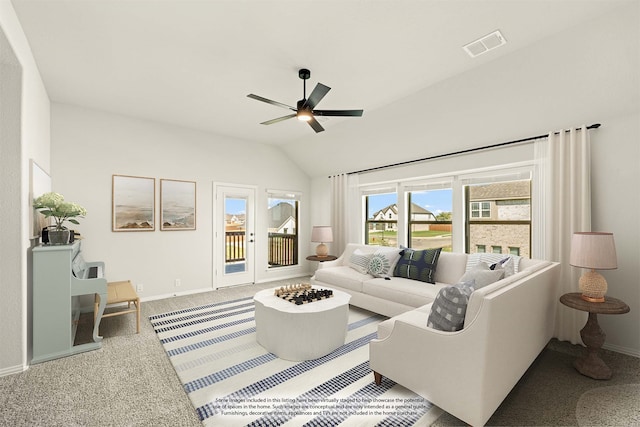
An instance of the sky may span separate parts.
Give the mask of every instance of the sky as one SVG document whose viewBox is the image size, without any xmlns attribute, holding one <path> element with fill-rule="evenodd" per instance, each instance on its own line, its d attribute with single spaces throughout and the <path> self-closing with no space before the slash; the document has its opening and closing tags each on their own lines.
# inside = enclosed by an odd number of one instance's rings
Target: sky
<svg viewBox="0 0 640 427">
<path fill-rule="evenodd" d="M 225 198 L 225 214 L 244 214 L 246 211 L 246 199 L 238 198 Z"/>
</svg>

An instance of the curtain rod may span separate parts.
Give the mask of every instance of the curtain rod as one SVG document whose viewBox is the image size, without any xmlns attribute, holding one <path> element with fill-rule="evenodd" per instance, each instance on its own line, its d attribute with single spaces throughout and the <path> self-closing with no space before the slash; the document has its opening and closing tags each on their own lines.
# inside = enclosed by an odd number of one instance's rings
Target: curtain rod
<svg viewBox="0 0 640 427">
<path fill-rule="evenodd" d="M 542 135 L 534 136 L 516 140 L 510 141 L 479 147 L 462 150 L 423 158 L 400 162 L 382 166 L 379 166 L 347 173 L 347 175 L 355 174 L 401 166 L 426 161 L 463 154 L 506 146 L 525 142 L 543 138 L 548 136 L 548 134 L 544 134 Z M 585 129 L 596 129 L 600 127 L 600 122 L 589 126 Z M 565 131 L 569 133 L 569 130 Z"/>
</svg>

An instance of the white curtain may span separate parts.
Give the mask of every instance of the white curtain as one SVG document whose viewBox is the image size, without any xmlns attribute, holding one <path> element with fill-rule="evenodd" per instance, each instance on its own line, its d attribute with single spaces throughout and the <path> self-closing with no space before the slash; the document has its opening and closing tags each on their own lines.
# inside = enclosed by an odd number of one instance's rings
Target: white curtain
<svg viewBox="0 0 640 427">
<path fill-rule="evenodd" d="M 578 130 L 551 132 L 549 138 L 535 142 L 535 156 L 538 169 L 538 196 L 541 203 L 540 207 L 544 219 L 542 229 L 538 230 L 537 235 L 542 238 L 541 256 L 545 259 L 561 263 L 561 272 L 558 284 L 555 330 L 554 336 L 560 340 L 569 341 L 574 344 L 582 344 L 579 332 L 585 325 L 587 314 L 583 312 L 566 307 L 559 302 L 559 298 L 563 293 L 578 292 L 578 280 L 583 270 L 569 265 L 571 239 L 574 232 L 591 230 L 590 140 L 588 130 L 584 126 Z"/>
<path fill-rule="evenodd" d="M 357 174 L 341 174 L 330 177 L 331 183 L 331 222 L 333 234 L 332 253 L 339 255 L 343 253 L 347 243 L 357 242 L 357 229 L 360 219 L 360 210 L 357 203 L 357 188 L 358 178 Z"/>
</svg>

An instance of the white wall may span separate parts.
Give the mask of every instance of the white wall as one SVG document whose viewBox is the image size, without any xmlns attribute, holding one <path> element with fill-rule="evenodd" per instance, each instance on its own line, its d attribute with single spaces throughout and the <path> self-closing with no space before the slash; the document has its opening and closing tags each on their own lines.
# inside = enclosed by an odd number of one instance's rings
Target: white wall
<svg viewBox="0 0 640 427">
<path fill-rule="evenodd" d="M 366 109 L 362 118 L 342 122 L 326 132 L 321 143 L 312 135 L 288 144 L 286 148 L 292 158 L 312 177 L 326 176 L 341 172 L 347 172 L 531 136 L 574 125 L 590 124 L 637 111 L 640 82 L 638 72 L 640 3 L 636 3 L 566 31 L 434 85 L 391 105 L 375 110 Z"/>
<path fill-rule="evenodd" d="M 640 25 L 640 3 L 635 3 L 586 24 L 574 27 L 522 50 L 440 83 L 385 108 L 366 112 L 362 122 L 346 122 L 333 132 L 335 137 L 319 146 L 299 141 L 287 147 L 294 159 L 311 173 L 315 208 L 324 207 L 330 190 L 327 175 L 351 171 L 548 133 L 553 130 L 598 122 L 604 126 L 591 132 L 593 162 L 592 167 L 592 230 L 614 231 L 618 253 L 619 269 L 603 273 L 610 283 L 609 295 L 623 300 L 632 308 L 630 313 L 618 316 L 598 316 L 607 336 L 606 347 L 640 356 L 640 287 L 637 279 L 640 275 L 639 193 L 635 187 L 640 181 Z M 516 152 L 500 150 L 382 171 L 361 177 L 360 182 L 395 179 L 463 169 L 495 162 L 510 163 L 521 159 L 527 148 Z M 320 163 L 322 152 L 342 154 Z M 328 212 L 317 221 L 329 221 Z"/>
<path fill-rule="evenodd" d="M 192 292 L 217 287 L 212 272 L 212 264 L 214 257 L 212 224 L 213 182 L 257 185 L 256 212 L 256 282 L 307 274 L 309 265 L 305 259 L 309 238 L 309 178 L 276 147 L 244 142 L 193 130 L 120 116 L 68 105 L 53 103 L 52 108 L 52 156 L 53 189 L 88 209 L 88 214 L 76 228 L 83 236 L 82 248 L 86 260 L 105 260 L 108 281 L 130 279 L 145 286 L 140 298 L 145 298 Z M 300 266 L 267 270 L 267 255 L 266 188 L 302 192 Z M 113 174 L 156 178 L 156 230 L 152 232 L 111 232 L 112 178 Z M 193 231 L 160 231 L 158 226 L 159 182 L 160 178 L 197 181 L 197 228 Z M 181 279 L 181 287 L 174 287 L 174 279 Z"/>
<path fill-rule="evenodd" d="M 605 346 L 615 350 L 640 356 L 640 256 L 640 192 L 637 187 L 640 182 L 640 111 L 632 114 L 608 119 L 592 138 L 592 230 L 597 231 L 608 231 L 614 233 L 618 263 L 618 270 L 600 271 L 608 283 L 608 295 L 625 301 L 631 307 L 631 312 L 623 315 L 599 315 L 598 320 L 607 336 Z"/>
<path fill-rule="evenodd" d="M 29 212 L 31 205 L 29 198 L 29 158 L 48 170 L 49 164 L 49 100 L 36 66 L 29 46 L 10 2 L 0 1 L 0 121 L 0 139 L 2 144 L 0 159 L 0 197 L 2 201 L 1 222 L 7 233 L 3 235 L 2 248 L 0 254 L 0 344 L 0 376 L 18 372 L 25 369 L 29 357 L 28 350 L 30 314 L 29 231 Z"/>
</svg>

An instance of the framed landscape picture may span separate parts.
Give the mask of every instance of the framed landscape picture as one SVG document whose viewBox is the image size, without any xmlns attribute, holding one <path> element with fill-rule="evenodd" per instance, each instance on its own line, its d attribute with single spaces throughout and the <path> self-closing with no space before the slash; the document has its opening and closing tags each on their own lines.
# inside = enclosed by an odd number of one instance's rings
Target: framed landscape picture
<svg viewBox="0 0 640 427">
<path fill-rule="evenodd" d="M 155 178 L 140 177 L 121 175 L 113 175 L 112 180 L 112 230 L 117 232 L 124 231 L 155 231 Z"/>
<path fill-rule="evenodd" d="M 165 179 L 160 179 L 160 206 L 160 227 L 161 231 L 182 230 L 196 230 L 196 182 Z"/>
</svg>

